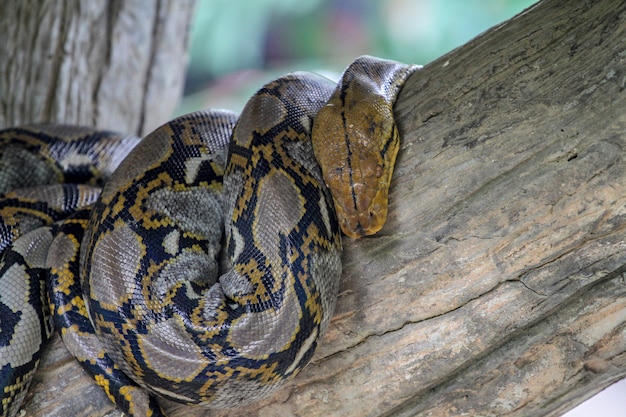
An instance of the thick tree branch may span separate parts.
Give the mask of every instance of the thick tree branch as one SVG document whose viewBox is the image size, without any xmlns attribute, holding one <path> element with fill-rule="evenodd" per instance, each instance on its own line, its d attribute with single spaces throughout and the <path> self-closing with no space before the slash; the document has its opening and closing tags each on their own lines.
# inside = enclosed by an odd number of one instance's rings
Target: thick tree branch
<svg viewBox="0 0 626 417">
<path fill-rule="evenodd" d="M 169 119 L 179 99 L 185 74 L 188 31 L 194 4 L 192 0 L 178 1 L 164 0 L 149 2 L 139 0 L 121 1 L 94 0 L 87 2 L 76 0 L 57 2 L 38 0 L 8 0 L 0 3 L 0 32 L 4 34 L 0 47 L 0 128 L 34 122 L 48 122 L 82 124 L 138 134 L 147 133 Z"/>
</svg>

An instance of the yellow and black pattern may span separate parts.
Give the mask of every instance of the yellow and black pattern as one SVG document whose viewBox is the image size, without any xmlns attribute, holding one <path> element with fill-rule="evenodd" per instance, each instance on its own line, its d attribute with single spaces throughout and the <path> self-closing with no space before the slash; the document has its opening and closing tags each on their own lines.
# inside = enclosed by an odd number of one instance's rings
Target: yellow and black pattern
<svg viewBox="0 0 626 417">
<path fill-rule="evenodd" d="M 62 126 L 35 125 L 8 129 L 0 132 L 0 204 L 0 416 L 15 416 L 37 366 L 43 345 L 48 338 L 51 326 L 44 280 L 47 270 L 45 265 L 46 255 L 58 227 L 55 223 L 67 217 L 81 207 L 92 205 L 99 196 L 100 190 L 90 185 L 76 184 L 69 181 L 78 180 L 93 184 L 103 183 L 120 161 L 139 140 L 135 137 L 85 128 Z M 98 158 L 98 163 L 90 168 L 83 166 L 87 158 Z M 99 156 L 98 151 L 107 153 Z"/>
<path fill-rule="evenodd" d="M 14 416 L 26 393 L 32 377 L 40 360 L 41 347 L 51 334 L 52 328 L 47 311 L 44 283 L 45 257 L 52 239 L 52 231 L 48 228 L 39 228 L 25 234 L 4 251 L 0 265 L 0 286 L 3 290 L 0 299 L 0 374 L 2 378 L 3 390 L 0 411 L 5 415 Z"/>
<path fill-rule="evenodd" d="M 119 133 L 78 126 L 40 124 L 36 125 L 10 128 L 0 131 L 0 194 L 17 189 L 38 185 L 58 183 L 69 183 L 101 186 L 128 153 L 139 141 L 138 137 Z"/>
<path fill-rule="evenodd" d="M 15 412 L 24 395 L 38 364 L 42 345 L 49 338 L 51 326 L 47 309 L 48 305 L 44 286 L 46 258 L 55 230 L 48 227 L 56 221 L 63 219 L 78 208 L 95 203 L 99 190 L 89 186 L 70 184 L 54 184 L 37 188 L 27 188 L 5 194 L 0 200 L 0 257 L 0 380 L 2 384 L 2 402 L 0 408 L 2 415 L 9 415 L 10 409 Z"/>
<path fill-rule="evenodd" d="M 165 416 L 155 399 L 151 397 L 132 380 L 120 370 L 103 348 L 97 337 L 94 329 L 88 316 L 79 279 L 79 261 L 80 247 L 91 212 L 91 206 L 78 211 L 58 225 L 46 259 L 46 266 L 48 270 L 46 281 L 54 325 L 69 351 L 115 404 L 130 415 L 156 417 Z"/>
<path fill-rule="evenodd" d="M 197 112 L 174 119 L 139 141 L 123 135 L 104 133 L 101 139 L 111 138 L 113 145 L 102 145 L 97 132 L 90 129 L 52 126 L 16 128 L 0 132 L 0 189 L 35 187 L 5 195 L 6 207 L 0 202 L 0 228 L 7 241 L 0 265 L 0 308 L 20 326 L 23 312 L 40 305 L 38 334 L 48 334 L 47 302 L 56 327 L 69 350 L 122 411 L 131 416 L 164 416 L 153 394 L 188 404 L 219 408 L 242 406 L 264 397 L 294 376 L 308 363 L 333 314 L 341 271 L 341 246 L 339 224 L 322 172 L 333 172 L 333 167 L 320 167 L 314 155 L 311 134 L 314 124 L 322 149 L 325 143 L 365 141 L 347 128 L 365 121 L 351 114 L 355 99 L 379 102 L 382 93 L 386 109 L 370 107 L 388 116 L 372 114 L 358 131 L 379 134 L 381 118 L 388 117 L 401 84 L 414 67 L 364 56 L 347 69 L 339 88 L 328 81 L 312 74 L 294 73 L 268 83 L 249 100 L 240 117 L 225 111 Z M 0 387 L 3 391 L 1 416 L 14 416 L 34 366 L 23 369 L 14 361 L 5 360 L 21 348 L 18 339 L 5 333 L 5 313 L 0 315 Z M 370 138 L 378 161 L 397 145 L 397 131 L 392 123 L 392 138 Z M 38 174 L 29 182 L 4 172 L 20 161 L 37 166 Z M 316 115 L 327 104 L 338 112 L 342 129 L 316 121 Z M 104 185 L 96 202 L 98 191 L 84 185 L 39 186 L 55 181 Z M 374 77 L 369 97 L 353 79 Z M 38 336 L 32 356 L 35 363 L 46 336 Z M 352 183 L 347 200 L 359 199 L 361 190 Z M 6 286 L 23 287 L 21 302 Z M 363 155 L 341 155 L 343 171 L 345 159 Z M 365 166 L 356 161 L 348 161 L 351 167 Z"/>
<path fill-rule="evenodd" d="M 235 118 L 212 114 L 196 114 L 179 118 L 147 137 L 122 164 L 109 181 L 93 211 L 84 246 L 82 285 L 88 292 L 89 312 L 106 350 L 126 373 L 155 393 L 184 403 L 201 403 L 216 407 L 234 407 L 259 399 L 296 374 L 311 357 L 319 337 L 329 322 L 341 270 L 339 231 L 319 169 L 312 156 L 310 129 L 315 113 L 327 100 L 332 89 L 327 81 L 303 74 L 284 77 L 267 85 L 252 98 L 243 112 L 230 139 Z M 219 276 L 217 265 L 223 225 L 230 269 Z M 116 270 L 101 268 L 103 259 L 120 259 Z M 215 141 L 199 135 L 197 131 L 223 132 Z M 229 163 L 223 180 L 225 151 L 230 141 Z"/>
</svg>

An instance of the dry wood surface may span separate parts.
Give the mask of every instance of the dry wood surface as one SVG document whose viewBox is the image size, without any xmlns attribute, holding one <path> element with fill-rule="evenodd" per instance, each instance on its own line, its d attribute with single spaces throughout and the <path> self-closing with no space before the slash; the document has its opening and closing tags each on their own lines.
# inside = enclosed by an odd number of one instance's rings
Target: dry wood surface
<svg viewBox="0 0 626 417">
<path fill-rule="evenodd" d="M 194 7 L 194 0 L 65 0 L 61 1 L 39 0 L 2 0 L 0 4 L 0 75 L 0 128 L 35 122 L 80 124 L 142 135 L 154 129 L 168 119 L 176 107 L 184 83 L 189 26 Z"/>
</svg>

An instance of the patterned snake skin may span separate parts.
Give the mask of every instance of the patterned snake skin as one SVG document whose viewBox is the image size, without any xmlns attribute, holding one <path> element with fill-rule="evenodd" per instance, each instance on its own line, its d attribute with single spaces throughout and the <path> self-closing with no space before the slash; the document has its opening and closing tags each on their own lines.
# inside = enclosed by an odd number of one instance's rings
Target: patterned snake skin
<svg viewBox="0 0 626 417">
<path fill-rule="evenodd" d="M 202 111 L 176 118 L 140 140 L 131 136 L 67 126 L 31 126 L 0 131 L 0 336 L 0 386 L 3 390 L 0 415 L 16 416 L 53 324 L 71 353 L 124 413 L 133 416 L 163 416 L 155 397 L 216 408 L 238 407 L 264 398 L 298 373 L 309 362 L 334 310 L 341 271 L 340 227 L 348 236 L 359 237 L 377 232 L 385 222 L 387 191 L 400 142 L 391 109 L 406 77 L 419 67 L 362 56 L 346 70 L 338 86 L 310 73 L 293 73 L 266 84 L 250 99 L 240 116 L 224 111 Z"/>
</svg>

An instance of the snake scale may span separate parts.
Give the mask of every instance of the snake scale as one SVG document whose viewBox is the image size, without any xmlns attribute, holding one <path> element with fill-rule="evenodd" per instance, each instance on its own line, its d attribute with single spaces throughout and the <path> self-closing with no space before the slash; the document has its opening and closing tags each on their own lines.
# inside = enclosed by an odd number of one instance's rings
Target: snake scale
<svg viewBox="0 0 626 417">
<path fill-rule="evenodd" d="M 2 390 L 1 416 L 14 416 L 18 411 L 46 340 L 55 327 L 72 354 L 123 412 L 132 416 L 164 416 L 154 396 L 216 408 L 238 407 L 263 398 L 294 376 L 309 362 L 334 310 L 341 273 L 341 231 L 355 238 L 378 232 L 386 220 L 388 187 L 400 141 L 391 109 L 401 86 L 417 66 L 364 56 L 348 66 L 338 85 L 310 73 L 292 73 L 264 85 L 247 103 L 240 116 L 226 111 L 201 111 L 176 118 L 143 138 L 79 127 L 37 124 L 0 131 L 0 386 Z"/>
</svg>

